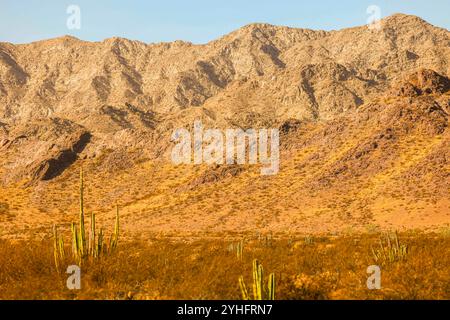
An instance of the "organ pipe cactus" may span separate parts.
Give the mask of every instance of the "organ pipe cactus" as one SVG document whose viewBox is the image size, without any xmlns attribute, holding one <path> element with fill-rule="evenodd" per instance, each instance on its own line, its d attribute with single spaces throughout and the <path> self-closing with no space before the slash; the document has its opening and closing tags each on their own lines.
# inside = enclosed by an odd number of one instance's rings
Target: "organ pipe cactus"
<svg viewBox="0 0 450 320">
<path fill-rule="evenodd" d="M 386 234 L 383 240 L 382 236 L 379 240 L 379 248 L 372 248 L 372 253 L 374 257 L 375 262 L 381 264 L 392 263 L 405 260 L 408 252 L 408 248 L 406 244 L 400 243 L 397 231 L 392 235 Z"/>
<path fill-rule="evenodd" d="M 276 283 L 275 282 L 275 274 L 271 273 L 269 276 L 268 285 L 266 289 L 264 282 L 264 274 L 263 267 L 256 258 L 253 262 L 253 300 L 275 300 Z M 244 300 L 252 300 L 249 294 L 244 280 L 242 276 L 239 279 L 239 283 L 241 291 L 242 296 Z"/>
<path fill-rule="evenodd" d="M 65 260 L 65 254 L 64 243 L 63 238 L 59 236 L 58 232 L 57 227 L 56 225 L 53 226 L 54 242 L 54 254 L 55 266 L 58 272 L 60 272 L 60 262 L 64 260 Z"/>
<path fill-rule="evenodd" d="M 243 248 L 244 244 L 242 239 L 241 241 L 237 243 L 236 248 L 236 254 L 238 259 L 241 260 L 242 260 L 243 256 Z"/>
<path fill-rule="evenodd" d="M 96 228 L 96 218 L 95 214 L 91 213 L 89 236 L 88 240 L 86 240 L 85 220 L 84 197 L 84 174 L 81 168 L 80 173 L 79 225 L 78 227 L 76 223 L 71 223 L 72 245 L 72 259 L 80 266 L 85 260 L 92 259 L 99 259 L 102 255 L 111 253 L 117 248 L 119 240 L 120 221 L 119 220 L 119 206 L 116 206 L 116 215 L 115 219 L 114 230 L 110 238 L 109 244 L 105 243 L 103 229 L 101 228 L 97 237 Z M 53 229 L 54 241 L 54 256 L 56 269 L 60 272 L 62 263 L 65 259 L 64 243 L 63 239 L 58 233 L 57 227 L 55 225 Z"/>
<path fill-rule="evenodd" d="M 85 234 L 84 208 L 84 179 L 83 170 L 81 167 L 80 174 L 80 204 L 79 221 L 80 225 L 79 236 L 79 252 L 82 258 L 85 254 L 86 239 Z"/>
<path fill-rule="evenodd" d="M 110 250 L 113 251 L 117 246 L 118 241 L 119 237 L 119 208 L 117 204 L 116 209 L 116 218 L 115 222 L 114 233 L 111 239 L 110 240 Z"/>
</svg>

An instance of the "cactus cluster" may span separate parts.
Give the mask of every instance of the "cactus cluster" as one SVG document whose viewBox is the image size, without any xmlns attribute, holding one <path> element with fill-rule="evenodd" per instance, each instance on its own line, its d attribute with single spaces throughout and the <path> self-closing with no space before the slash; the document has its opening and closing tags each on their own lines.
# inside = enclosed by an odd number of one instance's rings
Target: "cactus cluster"
<svg viewBox="0 0 450 320">
<path fill-rule="evenodd" d="M 114 231 L 109 239 L 109 243 L 105 242 L 103 229 L 101 227 L 97 236 L 96 229 L 95 214 L 91 214 L 89 238 L 86 237 L 85 222 L 84 199 L 84 180 L 83 171 L 81 168 L 80 173 L 80 198 L 79 221 L 79 225 L 73 222 L 71 225 L 72 241 L 72 257 L 78 265 L 82 264 L 84 260 L 91 258 L 96 259 L 104 255 L 112 253 L 117 247 L 119 236 L 119 209 L 116 205 L 116 215 Z M 54 250 L 55 266 L 59 273 L 61 264 L 66 258 L 64 242 L 63 237 L 58 234 L 57 226 L 55 225 L 53 229 L 54 241 Z"/>
<path fill-rule="evenodd" d="M 267 288 L 265 287 L 263 266 L 259 262 L 256 258 L 253 262 L 253 299 L 251 299 L 244 281 L 242 275 L 239 279 L 239 283 L 243 299 L 246 300 L 275 300 L 275 292 L 276 288 L 275 279 L 275 273 L 270 273 Z"/>
<path fill-rule="evenodd" d="M 305 244 L 308 245 L 313 245 L 314 243 L 314 237 L 310 235 L 309 235 L 305 237 L 304 240 Z"/>
<path fill-rule="evenodd" d="M 264 246 L 267 247 L 272 247 L 273 245 L 273 237 L 272 233 L 265 235 L 258 233 L 257 237 L 259 242 Z"/>
<path fill-rule="evenodd" d="M 238 260 L 242 260 L 243 258 L 243 254 L 244 240 L 242 240 L 236 243 L 230 243 L 228 247 L 228 251 L 231 253 L 235 253 Z"/>
<path fill-rule="evenodd" d="M 372 247 L 372 253 L 374 257 L 376 263 L 382 264 L 405 260 L 408 252 L 408 248 L 407 245 L 400 243 L 397 231 L 393 234 L 387 234 L 383 237 L 380 237 L 379 243 L 379 247 L 376 249 Z"/>
</svg>

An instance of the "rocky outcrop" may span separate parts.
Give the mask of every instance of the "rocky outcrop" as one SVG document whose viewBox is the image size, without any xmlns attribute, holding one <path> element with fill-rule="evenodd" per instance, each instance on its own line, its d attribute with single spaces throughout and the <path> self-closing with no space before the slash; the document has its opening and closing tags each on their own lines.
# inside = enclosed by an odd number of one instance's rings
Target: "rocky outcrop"
<svg viewBox="0 0 450 320">
<path fill-rule="evenodd" d="M 413 97 L 422 95 L 439 94 L 447 93 L 450 89 L 450 81 L 447 77 L 443 76 L 432 70 L 426 69 L 422 69 L 410 75 L 403 80 L 393 88 L 393 94 L 398 96 L 409 97 Z"/>
<path fill-rule="evenodd" d="M 56 177 L 77 160 L 78 155 L 86 146 L 89 142 L 91 135 L 84 128 L 69 121 L 56 118 L 38 120 L 14 127 L 1 144 L 0 150 L 4 156 L 3 160 L 9 160 L 1 164 L 6 170 L 6 180 L 11 182 L 24 180 L 30 182 L 41 180 L 49 180 Z"/>
</svg>

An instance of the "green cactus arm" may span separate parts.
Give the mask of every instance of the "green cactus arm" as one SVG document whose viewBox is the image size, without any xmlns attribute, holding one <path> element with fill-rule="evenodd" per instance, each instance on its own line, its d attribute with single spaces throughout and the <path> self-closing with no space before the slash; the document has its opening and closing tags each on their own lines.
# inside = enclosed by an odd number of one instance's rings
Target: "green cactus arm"
<svg viewBox="0 0 450 320">
<path fill-rule="evenodd" d="M 74 258 L 77 259 L 78 257 L 79 249 L 78 244 L 79 246 L 78 237 L 78 232 L 75 223 L 73 223 L 71 224 L 72 238 L 72 253 Z"/>
<path fill-rule="evenodd" d="M 116 247 L 118 243 L 119 237 L 119 229 L 120 231 L 119 224 L 119 207 L 117 204 L 116 209 L 116 218 L 115 222 L 114 235 L 113 240 L 111 246 L 111 250 L 114 250 Z"/>
<path fill-rule="evenodd" d="M 275 292 L 276 288 L 275 279 L 275 274 L 273 273 L 272 272 L 269 276 L 269 280 L 268 284 L 269 294 L 268 299 L 271 300 L 275 300 Z"/>
<path fill-rule="evenodd" d="M 58 233 L 56 225 L 53 226 L 54 245 L 54 260 L 56 269 L 59 273 L 59 263 L 58 246 Z"/>
<path fill-rule="evenodd" d="M 61 260 L 65 260 L 65 255 L 64 240 L 62 236 L 59 239 L 58 244 L 59 248 L 59 252 L 60 258 Z"/>
<path fill-rule="evenodd" d="M 255 259 L 253 262 L 253 296 L 255 300 L 258 300 L 259 282 L 258 284 L 258 268 L 259 264 L 258 260 Z"/>
<path fill-rule="evenodd" d="M 79 216 L 80 224 L 80 228 L 79 233 L 80 231 L 79 238 L 80 238 L 79 243 L 80 243 L 79 248 L 81 255 L 83 256 L 85 252 L 86 239 L 85 234 L 84 210 L 84 179 L 83 168 L 81 168 L 80 171 L 80 211 Z"/>
<path fill-rule="evenodd" d="M 257 300 L 264 300 L 264 280 L 263 266 L 260 264 L 258 268 L 258 296 Z"/>
<path fill-rule="evenodd" d="M 247 288 L 246 287 L 243 277 L 241 277 L 243 276 L 239 277 L 239 283 L 243 300 L 250 300 L 250 299 Z"/>
<path fill-rule="evenodd" d="M 96 252 L 95 248 L 96 244 L 96 232 L 95 215 L 93 212 L 91 215 L 91 224 L 89 247 L 89 254 L 94 257 L 95 257 L 95 252 Z"/>
</svg>

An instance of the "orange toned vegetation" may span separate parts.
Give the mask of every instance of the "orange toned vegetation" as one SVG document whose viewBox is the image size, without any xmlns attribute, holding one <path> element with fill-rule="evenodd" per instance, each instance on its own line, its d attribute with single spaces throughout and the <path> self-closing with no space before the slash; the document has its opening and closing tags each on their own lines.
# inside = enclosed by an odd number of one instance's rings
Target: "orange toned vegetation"
<svg viewBox="0 0 450 320">
<path fill-rule="evenodd" d="M 14 242 L 6 240 L 0 240 L 0 299 L 205 299 L 242 299 L 238 280 L 241 275 L 247 283 L 252 283 L 252 262 L 256 257 L 263 265 L 267 275 L 273 272 L 276 278 L 276 299 L 450 299 L 450 238 L 447 232 L 430 234 L 410 232 L 399 236 L 400 240 L 408 249 L 405 259 L 381 264 L 381 290 L 368 290 L 366 284 L 368 276 L 366 272 L 368 266 L 376 264 L 372 249 L 379 246 L 380 235 L 371 234 L 336 237 L 315 237 L 278 239 L 247 237 L 243 242 L 242 259 L 235 249 L 240 240 L 205 240 L 177 241 L 156 239 L 146 242 L 138 241 L 120 242 L 116 252 L 99 260 L 82 265 L 81 290 L 67 290 L 66 285 L 67 274 L 56 272 L 53 260 L 53 249 L 51 240 L 36 242 Z"/>
</svg>

